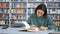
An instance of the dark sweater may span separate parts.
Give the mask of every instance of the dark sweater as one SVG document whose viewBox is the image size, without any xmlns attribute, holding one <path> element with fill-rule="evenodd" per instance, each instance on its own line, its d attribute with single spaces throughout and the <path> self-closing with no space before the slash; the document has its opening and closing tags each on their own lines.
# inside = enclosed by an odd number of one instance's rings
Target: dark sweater
<svg viewBox="0 0 60 34">
<path fill-rule="evenodd" d="M 38 18 L 34 13 L 33 14 L 32 13 L 28 19 L 28 21 L 27 21 L 29 25 L 32 25 L 33 24 L 38 27 L 43 26 L 48 27 L 49 30 L 55 30 L 56 27 L 54 22 L 51 20 L 49 16 L 45 16 L 47 17 L 43 16 Z"/>
</svg>

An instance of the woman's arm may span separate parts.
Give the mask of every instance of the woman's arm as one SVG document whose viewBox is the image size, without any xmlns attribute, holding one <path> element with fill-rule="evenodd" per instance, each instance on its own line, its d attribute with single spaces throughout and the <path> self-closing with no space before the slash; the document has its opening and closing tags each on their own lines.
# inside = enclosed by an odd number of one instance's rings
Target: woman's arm
<svg viewBox="0 0 60 34">
<path fill-rule="evenodd" d="M 28 24 L 31 25 L 32 25 L 32 17 L 30 16 L 27 21 Z"/>
<path fill-rule="evenodd" d="M 48 29 L 51 30 L 55 30 L 56 28 L 56 26 L 54 22 L 53 23 L 53 19 L 52 21 L 50 17 L 47 18 Z"/>
</svg>

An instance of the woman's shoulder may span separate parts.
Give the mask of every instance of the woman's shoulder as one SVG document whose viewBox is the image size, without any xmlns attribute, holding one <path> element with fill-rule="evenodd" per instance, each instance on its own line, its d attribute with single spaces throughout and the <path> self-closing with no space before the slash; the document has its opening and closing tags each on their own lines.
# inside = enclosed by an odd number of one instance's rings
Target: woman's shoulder
<svg viewBox="0 0 60 34">
<path fill-rule="evenodd" d="M 47 15 L 46 19 L 47 17 L 47 20 L 51 20 L 52 19 L 51 16 Z"/>
<path fill-rule="evenodd" d="M 29 16 L 31 17 L 35 17 L 35 14 L 33 13 Z"/>
<path fill-rule="evenodd" d="M 51 16 L 47 15 L 47 18 L 51 18 Z"/>
</svg>

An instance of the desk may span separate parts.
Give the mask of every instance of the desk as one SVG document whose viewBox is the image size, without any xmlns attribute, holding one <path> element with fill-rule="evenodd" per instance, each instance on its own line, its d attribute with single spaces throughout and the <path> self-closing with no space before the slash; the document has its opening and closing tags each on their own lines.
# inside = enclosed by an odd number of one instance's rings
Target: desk
<svg viewBox="0 0 60 34">
<path fill-rule="evenodd" d="M 50 33 L 48 34 L 60 34 L 60 31 L 55 31 Z"/>
<path fill-rule="evenodd" d="M 35 32 L 30 32 L 20 31 L 19 32 L 17 28 L 9 28 L 7 29 L 0 29 L 0 34 L 47 34 L 51 32 L 53 32 L 53 30 L 48 30 Z"/>
</svg>

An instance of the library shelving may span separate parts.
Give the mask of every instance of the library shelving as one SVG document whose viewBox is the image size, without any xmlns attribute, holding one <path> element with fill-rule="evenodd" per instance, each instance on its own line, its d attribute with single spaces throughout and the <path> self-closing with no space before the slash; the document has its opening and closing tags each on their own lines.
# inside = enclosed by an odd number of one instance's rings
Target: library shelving
<svg viewBox="0 0 60 34">
<path fill-rule="evenodd" d="M 26 12 L 27 10 L 26 6 L 27 8 L 27 1 L 25 0 L 11 0 L 11 14 L 10 12 L 11 16 L 11 20 L 10 18 L 11 23 L 11 27 L 17 27 L 15 26 L 19 27 L 21 23 L 21 21 L 26 21 L 26 16 L 27 18 L 26 14 L 27 16 Z"/>
<path fill-rule="evenodd" d="M 9 26 L 9 10 L 8 12 L 9 8 L 9 1 L 7 0 L 0 0 L 0 26 L 4 26 L 5 27 Z"/>
<path fill-rule="evenodd" d="M 54 22 L 55 20 L 56 26 L 60 26 L 60 3 L 59 5 L 60 1 L 60 0 L 46 0 L 46 4 L 49 12 L 48 11 L 48 15 L 49 15 L 53 18 L 51 18 Z"/>
</svg>

